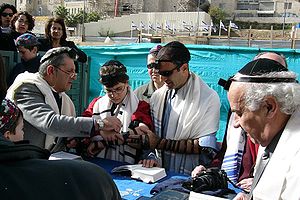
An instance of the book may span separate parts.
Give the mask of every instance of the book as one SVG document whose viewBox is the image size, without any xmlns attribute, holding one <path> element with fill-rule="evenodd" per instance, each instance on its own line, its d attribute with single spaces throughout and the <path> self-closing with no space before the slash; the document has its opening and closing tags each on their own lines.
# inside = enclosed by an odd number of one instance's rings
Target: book
<svg viewBox="0 0 300 200">
<path fill-rule="evenodd" d="M 200 200 L 198 199 L 205 200 L 226 200 L 228 199 L 224 198 L 213 196 L 200 193 L 198 193 L 191 191 L 189 196 L 189 200 Z"/>
<path fill-rule="evenodd" d="M 71 160 L 82 160 L 82 157 L 74 154 L 62 151 L 60 151 L 55 153 L 54 153 L 50 155 L 49 160 L 60 160 L 64 159 Z"/>
<path fill-rule="evenodd" d="M 153 183 L 165 177 L 166 175 L 165 169 L 163 168 L 157 167 L 147 168 L 142 166 L 142 164 L 137 164 L 135 165 L 123 165 L 115 168 L 110 172 L 115 173 L 123 173 L 129 171 L 131 172 L 131 178 L 141 180 L 144 182 L 149 183 Z"/>
<path fill-rule="evenodd" d="M 169 200 L 188 200 L 190 194 L 181 192 L 175 190 L 171 190 L 167 189 L 168 190 L 164 190 L 155 195 L 151 197 L 147 197 L 143 196 L 139 197 L 137 200 Z"/>
</svg>

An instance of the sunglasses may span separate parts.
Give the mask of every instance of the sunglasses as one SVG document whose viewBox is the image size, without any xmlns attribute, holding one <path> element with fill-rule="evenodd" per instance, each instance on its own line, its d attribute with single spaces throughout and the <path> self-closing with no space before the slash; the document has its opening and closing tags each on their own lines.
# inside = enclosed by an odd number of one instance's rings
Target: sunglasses
<svg viewBox="0 0 300 200">
<path fill-rule="evenodd" d="M 147 68 L 150 69 L 154 68 L 157 69 L 158 68 L 158 64 L 156 63 L 151 63 L 147 65 Z"/>
<path fill-rule="evenodd" d="M 11 17 L 15 14 L 11 13 L 7 13 L 3 12 L 2 14 L 1 12 L 1 16 L 6 17 L 8 16 Z"/>
<path fill-rule="evenodd" d="M 166 71 L 158 71 L 158 74 L 162 76 L 167 77 L 171 76 L 173 74 L 174 70 L 178 70 L 179 71 L 180 66 L 176 66 L 176 67 L 170 70 Z"/>
<path fill-rule="evenodd" d="M 159 63 L 162 62 L 170 62 L 176 65 L 176 67 L 170 70 L 166 71 L 162 71 L 158 70 L 158 74 L 162 76 L 167 77 L 171 76 L 173 74 L 174 70 L 178 70 L 178 72 L 183 63 L 177 61 L 171 60 L 156 60 L 154 68 L 157 69 L 159 69 Z"/>
</svg>

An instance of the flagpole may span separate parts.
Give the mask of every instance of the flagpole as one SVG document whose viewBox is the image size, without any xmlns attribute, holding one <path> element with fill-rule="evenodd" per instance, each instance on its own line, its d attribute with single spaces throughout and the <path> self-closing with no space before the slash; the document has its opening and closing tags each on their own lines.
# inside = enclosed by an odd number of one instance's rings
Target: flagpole
<svg viewBox="0 0 300 200">
<path fill-rule="evenodd" d="M 228 27 L 228 40 L 230 38 L 231 24 L 231 20 Z"/>
<path fill-rule="evenodd" d="M 133 36 L 133 30 L 132 23 L 134 22 L 131 22 L 130 29 L 130 36 L 131 40 Z"/>
<path fill-rule="evenodd" d="M 221 28 L 222 30 L 221 25 L 221 21 L 220 19 L 219 28 L 219 40 L 221 36 Z"/>
</svg>

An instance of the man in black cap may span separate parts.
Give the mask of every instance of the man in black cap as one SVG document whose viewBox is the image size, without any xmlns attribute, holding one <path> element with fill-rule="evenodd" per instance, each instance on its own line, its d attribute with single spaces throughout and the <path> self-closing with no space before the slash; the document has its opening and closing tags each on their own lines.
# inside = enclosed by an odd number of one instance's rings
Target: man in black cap
<svg viewBox="0 0 300 200">
<path fill-rule="evenodd" d="M 254 179 L 248 199 L 299 199 L 299 184 L 297 184 L 300 177 L 298 171 L 300 164 L 300 146 L 297 144 L 300 139 L 300 126 L 298 122 L 300 115 L 299 109 L 300 103 L 299 94 L 300 96 L 300 87 L 296 80 L 296 75 L 292 72 L 288 72 L 286 67 L 275 61 L 267 59 L 257 59 L 249 63 L 244 67 L 232 78 L 224 85 L 229 89 L 228 97 L 231 109 L 235 114 L 234 123 L 236 127 L 240 127 L 257 143 L 261 145 L 259 150 Z"/>
<path fill-rule="evenodd" d="M 33 144 L 42 148 L 45 148 L 53 152 L 63 150 L 67 150 L 72 147 L 73 141 L 69 138 L 78 137 L 82 138 L 94 136 L 99 134 L 106 140 L 114 140 L 118 139 L 123 140 L 122 136 L 118 133 L 121 128 L 121 124 L 120 120 L 114 117 L 108 117 L 104 119 L 95 119 L 87 117 L 75 117 L 75 108 L 73 102 L 65 92 L 71 88 L 72 83 L 77 77 L 75 70 L 74 59 L 77 53 L 67 47 L 59 47 L 49 50 L 41 59 L 41 64 L 38 73 L 30 73 L 26 72 L 19 74 L 12 85 L 9 89 L 6 97 L 14 101 L 23 113 L 25 121 L 24 124 L 24 138 L 28 140 Z"/>
<path fill-rule="evenodd" d="M 217 149 L 215 133 L 218 129 L 220 113 L 220 101 L 216 92 L 212 89 L 198 76 L 194 73 L 189 71 L 190 52 L 183 44 L 177 41 L 173 41 L 164 46 L 158 53 L 156 63 L 156 69 L 161 76 L 165 84 L 163 87 L 154 92 L 150 100 L 150 105 L 155 127 L 155 134 L 151 131 L 146 131 L 148 137 L 145 143 L 152 149 L 156 149 L 160 150 L 161 156 L 161 165 L 169 171 L 173 171 L 179 173 L 190 174 L 194 167 L 200 164 L 207 166 L 211 161 Z M 150 167 L 158 163 L 153 160 L 144 160 L 143 164 Z"/>
</svg>

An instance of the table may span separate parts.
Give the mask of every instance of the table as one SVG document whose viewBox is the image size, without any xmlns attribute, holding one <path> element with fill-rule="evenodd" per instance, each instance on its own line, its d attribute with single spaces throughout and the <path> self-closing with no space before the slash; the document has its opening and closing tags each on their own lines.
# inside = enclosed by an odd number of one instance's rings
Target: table
<svg viewBox="0 0 300 200">
<path fill-rule="evenodd" d="M 117 186 L 122 198 L 126 200 L 135 200 L 139 198 L 141 196 L 151 197 L 150 191 L 157 183 L 152 183 L 150 184 L 146 183 L 136 180 L 132 179 L 129 177 L 116 174 L 112 174 L 111 171 L 113 168 L 127 164 L 121 162 L 110 160 L 99 158 L 87 158 L 89 159 L 84 159 L 95 164 L 105 169 L 112 177 L 116 185 Z M 158 181 L 158 183 L 161 182 L 170 178 L 177 178 L 186 179 L 189 177 L 188 176 L 181 174 L 171 172 L 167 172 L 167 176 L 164 178 Z M 229 183 L 229 188 L 234 190 L 237 194 L 241 190 L 236 189 L 230 184 Z"/>
</svg>

